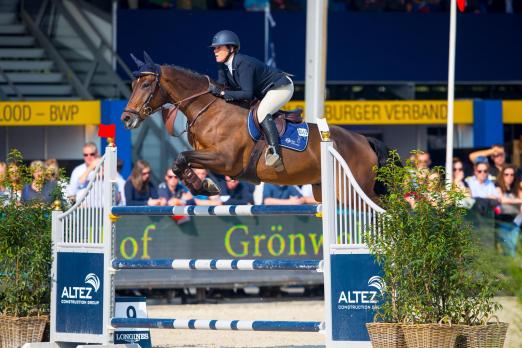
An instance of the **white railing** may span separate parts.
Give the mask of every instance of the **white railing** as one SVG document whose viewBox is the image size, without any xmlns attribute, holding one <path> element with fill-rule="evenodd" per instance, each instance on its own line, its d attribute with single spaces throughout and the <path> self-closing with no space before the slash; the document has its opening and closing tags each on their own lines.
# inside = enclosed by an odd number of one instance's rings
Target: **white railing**
<svg viewBox="0 0 522 348">
<path fill-rule="evenodd" d="M 104 212 L 103 201 L 104 165 L 107 155 L 103 156 L 93 172 L 89 173 L 87 180 L 89 181 L 88 185 L 77 195 L 76 203 L 65 212 L 58 217 L 61 227 L 60 242 L 67 244 L 103 244 L 103 222 Z"/>
<path fill-rule="evenodd" d="M 327 148 L 333 157 L 333 169 L 334 185 L 337 199 L 334 200 L 335 217 L 334 221 L 335 225 L 335 240 L 331 240 L 332 244 L 343 245 L 364 245 L 364 234 L 369 233 L 373 234 L 378 233 L 378 216 L 385 211 L 380 207 L 367 196 L 358 184 L 346 162 L 341 156 L 333 147 Z"/>
</svg>

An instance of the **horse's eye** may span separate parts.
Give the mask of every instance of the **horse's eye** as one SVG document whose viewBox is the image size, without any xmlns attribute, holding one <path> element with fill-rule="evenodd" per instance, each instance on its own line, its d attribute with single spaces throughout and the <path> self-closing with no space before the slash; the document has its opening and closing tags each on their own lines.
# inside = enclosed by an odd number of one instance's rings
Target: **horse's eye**
<svg viewBox="0 0 522 348">
<path fill-rule="evenodd" d="M 147 88 L 151 86 L 151 84 L 149 83 L 144 83 L 142 86 L 142 88 Z"/>
</svg>

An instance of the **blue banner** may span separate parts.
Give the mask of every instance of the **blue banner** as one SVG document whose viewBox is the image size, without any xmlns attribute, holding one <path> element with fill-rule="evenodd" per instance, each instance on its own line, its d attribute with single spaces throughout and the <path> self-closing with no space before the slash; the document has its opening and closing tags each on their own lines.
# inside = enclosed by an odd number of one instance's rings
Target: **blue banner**
<svg viewBox="0 0 522 348">
<path fill-rule="evenodd" d="M 104 274 L 103 270 L 104 256 L 102 253 L 85 253 L 59 252 L 57 255 L 57 289 L 57 296 L 56 331 L 62 333 L 89 334 L 103 334 L 103 322 L 99 319 L 103 317 L 103 292 Z"/>
<path fill-rule="evenodd" d="M 350 341 L 369 341 L 369 336 L 365 324 L 373 321 L 376 311 L 379 307 L 379 300 L 382 289 L 384 285 L 380 268 L 375 263 L 373 257 L 369 254 L 339 254 L 331 256 L 332 302 L 332 334 L 333 340 Z"/>
</svg>

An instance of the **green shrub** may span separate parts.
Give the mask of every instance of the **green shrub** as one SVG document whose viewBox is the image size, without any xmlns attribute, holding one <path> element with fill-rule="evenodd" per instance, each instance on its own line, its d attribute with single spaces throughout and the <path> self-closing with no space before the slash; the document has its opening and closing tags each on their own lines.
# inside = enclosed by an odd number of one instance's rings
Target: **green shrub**
<svg viewBox="0 0 522 348">
<path fill-rule="evenodd" d="M 370 249 L 383 269 L 386 286 L 383 295 L 383 303 L 380 309 L 380 314 L 385 320 L 393 322 L 436 323 L 445 318 L 449 318 L 452 323 L 475 324 L 485 319 L 499 307 L 492 299 L 501 286 L 495 271 L 482 258 L 477 243 L 472 236 L 472 226 L 464 220 L 468 210 L 460 204 L 464 198 L 463 193 L 456 188 L 444 189 L 442 168 L 418 170 L 410 160 L 402 167 L 397 152 L 392 152 L 387 164 L 377 170 L 377 179 L 386 187 L 388 194 L 382 197 L 381 204 L 386 211 L 381 220 L 380 233 L 374 237 L 367 235 L 367 242 Z"/>
<path fill-rule="evenodd" d="M 50 205 L 34 202 L 22 204 L 15 199 L 10 199 L 0 203 L 0 310 L 4 315 L 23 316 L 45 312 L 48 312 L 50 300 L 50 272 L 52 259 L 51 242 L 51 209 Z M 10 162 L 17 161 L 22 183 L 27 183 L 31 181 L 30 170 L 22 163 L 20 153 L 15 151 L 10 154 Z M 4 185 L 9 191 L 13 189 L 12 184 L 5 180 Z"/>
</svg>

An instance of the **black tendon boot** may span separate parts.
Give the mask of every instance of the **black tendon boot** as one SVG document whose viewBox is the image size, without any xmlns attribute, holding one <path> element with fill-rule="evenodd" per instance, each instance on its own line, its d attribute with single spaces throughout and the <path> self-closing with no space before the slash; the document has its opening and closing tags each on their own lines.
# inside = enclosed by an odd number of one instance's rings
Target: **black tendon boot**
<svg viewBox="0 0 522 348">
<path fill-rule="evenodd" d="M 274 167 L 276 171 L 283 171 L 284 169 L 283 163 L 281 157 L 281 151 L 279 143 L 279 137 L 277 129 L 274 121 L 271 115 L 269 113 L 265 118 L 260 124 L 264 134 L 268 147 L 265 156 L 265 164 L 270 167 Z"/>
</svg>

